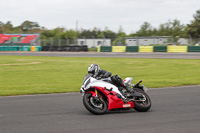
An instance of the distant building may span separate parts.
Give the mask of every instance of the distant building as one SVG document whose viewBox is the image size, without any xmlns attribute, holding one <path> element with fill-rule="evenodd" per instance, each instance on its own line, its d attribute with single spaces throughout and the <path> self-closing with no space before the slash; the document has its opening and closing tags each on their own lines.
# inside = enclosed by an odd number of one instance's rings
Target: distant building
<svg viewBox="0 0 200 133">
<path fill-rule="evenodd" d="M 159 36 L 157 37 L 127 37 L 126 40 L 126 46 L 145 46 L 155 44 L 167 44 L 165 45 L 169 44 L 171 44 L 174 42 L 170 41 L 169 41 L 171 37 L 167 36 Z M 183 44 L 188 45 L 189 42 L 188 39 L 183 38 L 179 38 L 177 42 L 179 42 L 176 44 L 180 44 L 178 45 Z"/>
<path fill-rule="evenodd" d="M 80 45 L 87 45 L 88 47 L 88 48 L 100 46 L 111 46 L 111 39 L 77 39 L 77 44 Z"/>
<path fill-rule="evenodd" d="M 169 37 L 127 37 L 126 40 L 126 45 L 129 46 L 145 46 L 153 44 L 166 44 L 168 41 Z"/>
<path fill-rule="evenodd" d="M 185 38 L 179 38 L 178 40 L 178 44 L 184 44 L 188 45 L 189 44 L 189 40 Z"/>
</svg>

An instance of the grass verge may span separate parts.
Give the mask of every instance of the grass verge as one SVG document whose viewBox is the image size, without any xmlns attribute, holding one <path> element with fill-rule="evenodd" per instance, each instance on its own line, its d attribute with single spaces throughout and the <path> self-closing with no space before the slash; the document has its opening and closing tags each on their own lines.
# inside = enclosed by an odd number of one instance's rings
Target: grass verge
<svg viewBox="0 0 200 133">
<path fill-rule="evenodd" d="M 40 57 L 18 56 L 0 56 L 0 96 L 14 95 L 37 94 L 53 93 L 74 92 L 79 91 L 84 76 L 87 72 L 87 69 L 90 64 L 95 63 L 99 64 L 101 68 L 112 72 L 113 75 L 116 74 L 120 75 L 122 78 L 129 77 L 134 77 L 134 83 L 138 82 L 139 80 L 143 80 L 143 84 L 150 88 L 163 87 L 176 86 L 189 85 L 193 85 L 200 84 L 200 59 L 144 59 L 122 58 L 98 58 L 76 57 Z"/>
</svg>

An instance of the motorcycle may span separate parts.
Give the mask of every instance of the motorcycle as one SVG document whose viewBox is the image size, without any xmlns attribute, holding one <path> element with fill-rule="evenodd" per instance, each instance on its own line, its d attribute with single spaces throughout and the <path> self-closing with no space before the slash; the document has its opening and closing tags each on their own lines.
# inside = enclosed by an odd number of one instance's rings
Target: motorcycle
<svg viewBox="0 0 200 133">
<path fill-rule="evenodd" d="M 88 74 L 84 76 L 84 80 L 82 85 L 80 91 L 83 97 L 83 103 L 86 109 L 90 112 L 96 115 L 101 115 L 107 112 L 107 111 L 118 110 L 130 110 L 135 109 L 135 110 L 140 112 L 144 112 L 148 111 L 151 107 L 151 102 L 150 97 L 146 94 L 147 88 L 143 85 L 141 85 L 141 81 L 135 85 L 131 83 L 133 79 L 132 77 L 128 77 L 124 79 L 124 83 L 128 89 L 133 91 L 129 91 L 126 89 L 119 90 L 117 86 L 116 85 L 112 83 L 111 79 L 109 78 L 100 79 L 94 78 L 92 74 Z"/>
</svg>

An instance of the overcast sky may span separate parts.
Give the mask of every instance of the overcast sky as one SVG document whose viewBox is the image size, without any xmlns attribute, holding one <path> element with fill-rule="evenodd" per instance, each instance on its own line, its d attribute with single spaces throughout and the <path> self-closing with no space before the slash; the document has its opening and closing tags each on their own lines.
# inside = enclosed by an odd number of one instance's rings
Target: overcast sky
<svg viewBox="0 0 200 133">
<path fill-rule="evenodd" d="M 124 31 L 128 34 L 136 32 L 145 21 L 150 23 L 154 27 L 158 27 L 159 24 L 167 22 L 168 20 L 172 20 L 176 19 L 180 20 L 182 24 L 188 24 L 192 19 L 193 21 L 193 16 L 200 7 L 200 0 L 5 0 L 0 0 L 0 21 L 5 23 L 10 20 L 14 26 L 19 26 L 23 21 L 27 20 L 40 23 L 38 25 L 51 29 L 58 27 L 64 27 L 67 29 L 76 29 L 76 21 L 78 21 L 78 29 L 92 29 L 96 27 L 102 30 L 106 27 L 113 31 L 117 32 L 120 26 L 122 26 Z"/>
</svg>

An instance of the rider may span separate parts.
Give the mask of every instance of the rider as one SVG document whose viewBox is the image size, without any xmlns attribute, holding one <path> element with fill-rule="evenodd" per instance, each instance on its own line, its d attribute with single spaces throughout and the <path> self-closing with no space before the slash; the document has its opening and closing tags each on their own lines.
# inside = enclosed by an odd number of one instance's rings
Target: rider
<svg viewBox="0 0 200 133">
<path fill-rule="evenodd" d="M 102 69 L 101 71 L 100 68 L 98 64 L 91 64 L 88 68 L 88 73 L 92 73 L 94 76 L 94 78 L 106 78 L 111 77 L 111 80 L 112 80 L 112 81 L 118 88 L 120 92 L 124 95 L 122 91 L 124 88 L 129 92 L 131 92 L 131 90 L 127 87 L 125 85 L 123 81 L 120 76 L 116 75 L 112 76 L 112 78 L 111 76 L 112 74 L 112 73 Z"/>
<path fill-rule="evenodd" d="M 93 74 L 95 78 L 107 78 L 111 76 L 112 74 L 112 73 L 102 69 L 101 71 L 100 68 L 98 64 L 91 64 L 88 68 L 88 73 L 92 73 Z"/>
</svg>

